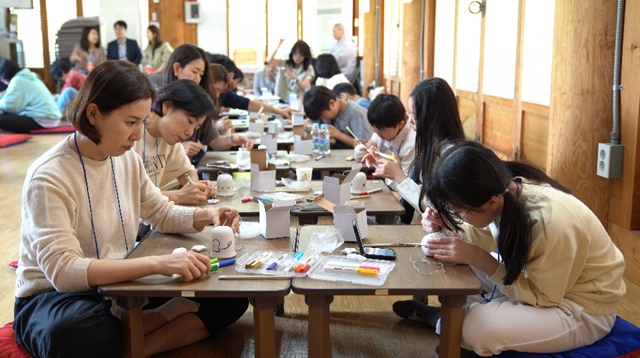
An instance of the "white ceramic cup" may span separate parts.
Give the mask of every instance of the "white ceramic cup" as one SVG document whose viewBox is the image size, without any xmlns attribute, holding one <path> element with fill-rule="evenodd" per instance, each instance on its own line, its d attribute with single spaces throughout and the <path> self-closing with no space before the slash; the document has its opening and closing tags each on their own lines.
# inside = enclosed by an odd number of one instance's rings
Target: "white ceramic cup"
<svg viewBox="0 0 640 358">
<path fill-rule="evenodd" d="M 274 121 L 269 121 L 268 124 L 268 133 L 277 133 L 277 123 Z"/>
<path fill-rule="evenodd" d="M 351 182 L 351 187 L 350 192 L 353 194 L 358 194 L 364 191 L 366 191 L 366 174 L 363 172 L 358 172 Z"/>
<path fill-rule="evenodd" d="M 295 169 L 296 173 L 296 177 L 297 181 L 302 181 L 306 182 L 311 183 L 312 177 L 312 173 L 313 169 L 308 167 L 300 167 Z"/>
<path fill-rule="evenodd" d="M 239 169 L 250 169 L 251 165 L 251 156 L 250 152 L 247 148 L 241 147 L 238 150 L 236 158 L 236 163 Z"/>
<path fill-rule="evenodd" d="M 217 178 L 216 189 L 216 195 L 221 196 L 231 196 L 235 193 L 233 177 L 229 174 L 223 173 L 219 173 Z"/>
<path fill-rule="evenodd" d="M 212 247 L 211 257 L 215 257 L 221 259 L 226 259 L 230 258 L 235 257 L 237 253 L 236 254 L 234 239 L 234 234 L 231 228 L 227 226 L 220 226 L 213 228 L 211 233 Z"/>
<path fill-rule="evenodd" d="M 435 238 L 440 238 L 447 237 L 450 235 L 442 231 L 438 231 L 440 232 L 436 232 L 428 234 L 424 236 L 421 242 L 421 247 L 426 256 L 432 256 L 434 255 L 430 253 L 428 248 L 426 247 L 425 246 L 430 239 Z"/>
</svg>

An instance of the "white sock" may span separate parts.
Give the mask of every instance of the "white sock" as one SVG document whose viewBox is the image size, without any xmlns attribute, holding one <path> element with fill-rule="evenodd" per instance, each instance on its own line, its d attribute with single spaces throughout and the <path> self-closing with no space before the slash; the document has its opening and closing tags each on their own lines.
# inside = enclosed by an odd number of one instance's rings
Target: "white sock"
<svg viewBox="0 0 640 358">
<path fill-rule="evenodd" d="M 194 313 L 198 311 L 200 305 L 198 302 L 192 301 L 181 297 L 177 297 L 170 300 L 161 306 L 149 310 L 145 310 L 145 312 L 158 313 L 162 315 L 170 321 L 183 314 L 188 313 Z"/>
</svg>

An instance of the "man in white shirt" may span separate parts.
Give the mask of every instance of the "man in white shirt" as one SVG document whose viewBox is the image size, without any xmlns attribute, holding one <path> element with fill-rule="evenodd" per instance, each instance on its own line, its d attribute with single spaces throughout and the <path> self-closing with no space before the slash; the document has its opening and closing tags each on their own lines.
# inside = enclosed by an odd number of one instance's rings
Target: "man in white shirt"
<svg viewBox="0 0 640 358">
<path fill-rule="evenodd" d="M 357 72 L 356 64 L 357 50 L 355 45 L 351 38 L 344 35 L 344 26 L 339 23 L 334 25 L 333 30 L 333 36 L 338 41 L 331 51 L 331 53 L 335 58 L 342 73 L 353 83 L 355 80 Z"/>
</svg>

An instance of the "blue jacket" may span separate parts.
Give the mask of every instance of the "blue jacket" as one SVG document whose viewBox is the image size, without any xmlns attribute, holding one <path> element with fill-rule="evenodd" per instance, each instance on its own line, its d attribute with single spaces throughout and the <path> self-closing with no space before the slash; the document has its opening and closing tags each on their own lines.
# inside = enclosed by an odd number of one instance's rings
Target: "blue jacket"
<svg viewBox="0 0 640 358">
<path fill-rule="evenodd" d="M 12 114 L 30 117 L 44 127 L 52 127 L 57 126 L 62 115 L 57 106 L 49 90 L 41 80 L 32 72 L 28 69 L 22 69 L 13 76 L 4 95 L 0 100 L 0 110 Z"/>
<path fill-rule="evenodd" d="M 126 38 L 126 56 L 129 61 L 137 65 L 141 62 L 142 54 L 140 49 L 136 41 L 128 38 Z M 107 60 L 119 60 L 118 41 L 117 39 L 108 43 L 107 52 Z"/>
</svg>

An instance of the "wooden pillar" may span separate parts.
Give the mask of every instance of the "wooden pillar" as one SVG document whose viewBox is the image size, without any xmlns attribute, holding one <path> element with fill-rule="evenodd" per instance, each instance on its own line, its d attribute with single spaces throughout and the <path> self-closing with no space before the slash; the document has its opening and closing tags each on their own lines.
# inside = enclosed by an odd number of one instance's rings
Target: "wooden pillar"
<svg viewBox="0 0 640 358">
<path fill-rule="evenodd" d="M 365 31 L 360 41 L 364 41 L 363 64 L 364 96 L 368 96 L 367 86 L 369 86 L 375 78 L 376 65 L 375 56 L 375 48 L 374 44 L 376 40 L 375 34 L 376 18 L 376 11 L 378 11 L 378 73 L 378 86 L 382 86 L 384 82 L 383 67 L 384 60 L 383 56 L 384 44 L 384 0 L 369 0 L 370 4 L 369 12 L 364 14 L 364 23 Z M 376 10 L 376 2 L 379 3 Z"/>
<path fill-rule="evenodd" d="M 48 37 L 48 21 L 46 4 L 46 0 L 40 0 L 40 14 L 42 35 L 43 55 L 44 66 L 43 72 L 43 76 L 44 82 L 51 91 L 52 89 L 55 94 L 55 82 L 52 77 L 50 69 L 51 65 L 51 60 L 49 44 Z"/>
<path fill-rule="evenodd" d="M 612 124 L 612 95 L 614 47 L 617 5 L 615 1 L 586 0 L 565 0 L 555 2 L 555 15 L 552 66 L 552 77 L 548 150 L 548 174 L 565 185 L 596 214 L 606 227 L 609 208 L 609 180 L 596 175 L 598 142 L 608 142 Z"/>
<path fill-rule="evenodd" d="M 403 6 L 404 18 L 402 32 L 403 44 L 400 96 L 403 103 L 407 106 L 410 93 L 422 79 L 433 77 L 434 73 L 435 31 L 435 0 L 413 0 Z M 420 74 L 420 33 L 422 17 L 424 15 L 423 58 L 423 75 Z M 423 15 L 422 2 L 424 1 L 424 13 Z"/>
<path fill-rule="evenodd" d="M 77 17 L 81 17 L 84 16 L 83 9 L 83 1 L 81 0 L 76 0 L 76 15 Z"/>
<path fill-rule="evenodd" d="M 420 36 L 422 13 L 422 0 L 416 0 L 402 5 L 403 16 L 402 29 L 402 57 L 401 61 L 400 90 L 399 97 L 407 107 L 409 95 L 413 89 L 420 81 L 420 48 L 421 34 Z"/>
</svg>

